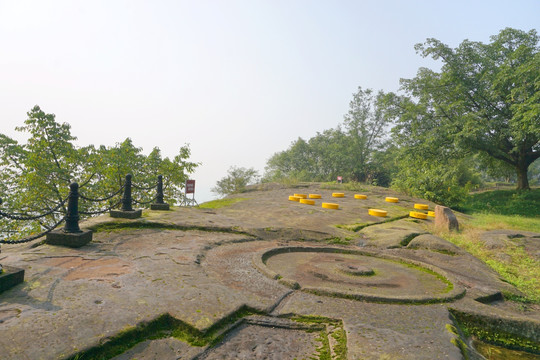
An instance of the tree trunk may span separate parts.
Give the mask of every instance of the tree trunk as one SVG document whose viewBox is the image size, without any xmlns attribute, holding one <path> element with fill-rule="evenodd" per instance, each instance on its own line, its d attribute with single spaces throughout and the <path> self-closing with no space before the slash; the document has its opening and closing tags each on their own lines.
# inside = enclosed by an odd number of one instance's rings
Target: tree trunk
<svg viewBox="0 0 540 360">
<path fill-rule="evenodd" d="M 516 165 L 517 181 L 517 190 L 530 190 L 528 179 L 528 165 L 518 165 L 517 167 Z"/>
</svg>

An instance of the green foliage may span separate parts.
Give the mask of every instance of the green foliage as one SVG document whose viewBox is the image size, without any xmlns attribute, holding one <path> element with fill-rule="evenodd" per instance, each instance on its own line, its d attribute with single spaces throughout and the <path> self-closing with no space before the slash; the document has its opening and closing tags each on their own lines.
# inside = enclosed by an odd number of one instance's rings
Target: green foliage
<svg viewBox="0 0 540 360">
<path fill-rule="evenodd" d="M 419 144 L 412 147 L 404 147 L 400 153 L 402 154 L 398 167 L 399 171 L 396 173 L 392 182 L 392 187 L 400 191 L 410 195 L 422 198 L 451 207 L 457 207 L 466 199 L 471 188 L 480 184 L 481 182 L 479 175 L 474 172 L 468 158 L 462 159 L 449 157 L 445 157 L 441 154 L 428 153 L 423 151 L 424 144 Z"/>
<path fill-rule="evenodd" d="M 334 180 L 339 176 L 343 176 L 346 181 L 365 181 L 383 186 L 389 186 L 393 161 L 388 161 L 389 145 L 384 141 L 385 137 L 386 126 L 389 122 L 389 118 L 379 105 L 380 100 L 384 94 L 380 91 L 376 96 L 371 89 L 364 90 L 359 87 L 350 103 L 350 109 L 344 117 L 344 122 L 336 128 L 323 131 L 307 141 L 299 137 L 287 150 L 274 154 L 268 161 L 264 181 L 280 181 L 285 178 L 291 178 L 300 181 L 329 181 Z"/>
<path fill-rule="evenodd" d="M 127 174 L 133 174 L 133 182 L 142 187 L 148 187 L 156 183 L 159 173 L 164 176 L 165 200 L 173 205 L 180 196 L 188 174 L 194 171 L 198 164 L 188 161 L 190 151 L 188 146 L 181 147 L 179 154 L 172 159 L 162 157 L 159 149 L 155 148 L 148 156 L 143 155 L 140 148 L 136 147 L 129 138 L 113 147 L 101 146 L 97 148 L 93 146 L 78 148 L 72 142 L 77 139 L 70 133 L 70 124 L 57 122 L 54 114 L 47 114 L 36 105 L 28 114 L 28 118 L 18 130 L 28 134 L 27 142 L 22 144 L 0 133 L 0 196 L 3 200 L 2 208 L 12 213 L 33 214 L 42 214 L 52 209 L 68 195 L 70 182 L 78 182 L 80 186 L 80 193 L 90 198 L 103 198 L 113 193 L 121 187 Z M 45 230 L 64 216 L 65 207 L 49 216 L 33 222 L 10 221 L 6 219 L 0 219 L 0 225 L 3 230 L 17 231 L 15 238 Z M 79 211 L 96 211 L 119 202 L 121 194 L 107 203 L 93 203 L 86 201 L 79 201 Z M 140 201 L 145 201 L 153 198 L 154 193 L 133 190 L 133 196 Z"/>
<path fill-rule="evenodd" d="M 519 215 L 527 217 L 540 217 L 540 189 L 534 189 L 529 191 L 502 190 L 488 191 L 470 195 L 460 207 L 460 210 L 467 213 L 483 213 L 507 215 Z"/>
<path fill-rule="evenodd" d="M 244 192 L 246 190 L 246 186 L 252 183 L 257 181 L 259 177 L 258 173 L 255 169 L 251 168 L 247 169 L 247 168 L 233 166 L 228 169 L 228 175 L 217 182 L 215 187 L 211 191 L 217 194 L 222 196 L 232 194 Z"/>
<path fill-rule="evenodd" d="M 404 140 L 403 146 L 418 149 L 422 143 L 429 143 L 433 149 L 440 148 L 441 163 L 449 157 L 458 158 L 472 152 L 482 154 L 484 158 L 505 163 L 516 171 L 519 189 L 528 189 L 527 169 L 540 155 L 540 65 L 539 38 L 534 30 L 526 32 L 508 28 L 491 37 L 491 43 L 487 44 L 465 40 L 455 50 L 435 39 L 429 39 L 423 44 L 416 44 L 416 50 L 424 57 L 430 57 L 443 62 L 441 72 L 420 68 L 415 78 L 402 80 L 402 89 L 406 91 L 407 96 L 388 95 L 385 100 L 389 110 L 397 120 L 398 124 L 393 131 Z M 491 162 L 484 162 L 488 167 Z"/>
</svg>

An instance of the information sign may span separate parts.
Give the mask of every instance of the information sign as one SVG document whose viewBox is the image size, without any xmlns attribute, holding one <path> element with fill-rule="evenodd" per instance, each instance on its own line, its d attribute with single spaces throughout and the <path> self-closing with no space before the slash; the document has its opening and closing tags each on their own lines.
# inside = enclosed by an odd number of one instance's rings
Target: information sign
<svg viewBox="0 0 540 360">
<path fill-rule="evenodd" d="M 186 194 L 194 194 L 195 192 L 195 180 L 187 180 L 186 183 Z"/>
</svg>

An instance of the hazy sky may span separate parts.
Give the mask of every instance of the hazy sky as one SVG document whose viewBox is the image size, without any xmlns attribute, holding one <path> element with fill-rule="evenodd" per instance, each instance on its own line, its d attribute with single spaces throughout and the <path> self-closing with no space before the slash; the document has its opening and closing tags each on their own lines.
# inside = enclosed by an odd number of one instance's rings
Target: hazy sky
<svg viewBox="0 0 540 360">
<path fill-rule="evenodd" d="M 113 145 L 129 137 L 147 153 L 157 145 L 165 156 L 174 157 L 182 144 L 189 143 L 192 150 L 192 161 L 203 162 L 192 178 L 197 180 L 196 198 L 199 202 L 212 199 L 210 190 L 232 165 L 256 168 L 262 175 L 267 159 L 274 153 L 286 149 L 298 136 L 306 139 L 341 122 L 353 93 L 358 87 L 397 91 L 400 78 L 412 78 L 420 66 L 437 67 L 436 63 L 416 55 L 414 45 L 432 36 L 454 47 L 465 39 L 486 42 L 506 26 L 528 31 L 540 28 L 540 0 L 434 1 L 395 0 L 351 1 L 244 0 L 142 1 L 127 0 L 55 1 L 0 0 L 0 132 L 20 140 L 25 140 L 14 128 L 23 124 L 27 113 L 36 103 L 46 112 L 56 114 L 57 121 L 70 123 L 78 145 Z"/>
</svg>

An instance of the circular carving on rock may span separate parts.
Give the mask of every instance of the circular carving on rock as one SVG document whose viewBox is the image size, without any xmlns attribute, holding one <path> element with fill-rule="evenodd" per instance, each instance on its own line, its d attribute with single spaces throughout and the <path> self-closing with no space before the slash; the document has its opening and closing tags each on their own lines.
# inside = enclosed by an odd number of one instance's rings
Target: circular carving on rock
<svg viewBox="0 0 540 360">
<path fill-rule="evenodd" d="M 371 268 L 358 264 L 340 264 L 342 265 L 338 266 L 339 270 L 346 274 L 354 276 L 370 276 L 375 274 L 374 270 Z"/>
<path fill-rule="evenodd" d="M 463 296 L 466 291 L 442 270 L 430 265 L 403 259 L 382 253 L 334 248 L 304 247 L 281 247 L 256 254 L 253 259 L 256 267 L 268 276 L 290 287 L 319 295 L 334 296 L 367 301 L 397 303 L 437 303 L 451 301 Z"/>
</svg>

